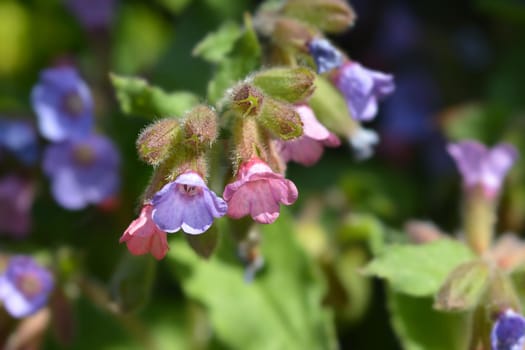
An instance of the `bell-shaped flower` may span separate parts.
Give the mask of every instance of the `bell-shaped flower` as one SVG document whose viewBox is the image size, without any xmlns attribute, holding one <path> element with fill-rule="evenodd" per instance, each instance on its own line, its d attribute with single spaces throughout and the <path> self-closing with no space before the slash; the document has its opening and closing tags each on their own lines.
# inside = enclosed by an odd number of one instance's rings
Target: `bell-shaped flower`
<svg viewBox="0 0 525 350">
<path fill-rule="evenodd" d="M 315 164 L 321 157 L 324 150 L 324 146 L 333 147 L 339 146 L 340 142 L 336 135 L 332 133 L 321 124 L 316 118 L 311 108 L 306 105 L 299 105 L 294 108 L 298 113 L 303 124 L 303 135 L 296 139 L 288 141 L 279 141 L 280 153 L 285 161 L 293 161 L 308 166 Z"/>
<path fill-rule="evenodd" d="M 34 109 L 37 115 L 39 129 L 41 134 L 50 141 L 57 142 L 83 137 L 91 133 L 93 125 L 93 101 L 88 87 L 81 78 L 76 70 L 70 67 L 60 67 L 47 69 L 41 72 L 39 81 L 33 88 L 31 95 L 31 101 Z"/>
<path fill-rule="evenodd" d="M 254 158 L 242 164 L 239 170 L 235 181 L 226 186 L 223 195 L 224 198 L 228 204 L 228 216 L 238 219 L 249 214 L 256 221 L 260 223 L 267 224 L 274 222 L 278 218 L 280 211 L 280 204 L 289 205 L 293 204 L 296 200 L 298 196 L 297 188 L 293 182 L 284 178 L 281 174 L 275 173 L 272 170 L 265 162 L 257 158 Z"/>
<path fill-rule="evenodd" d="M 521 315 L 509 309 L 508 309 L 500 315 L 494 324 L 491 333 L 491 340 L 492 350 L 522 350 L 525 344 L 525 318 Z"/>
<path fill-rule="evenodd" d="M 34 186 L 30 181 L 11 174 L 0 179 L 0 233 L 5 233 L 17 238 L 23 238 L 29 233 L 31 226 L 31 208 L 33 203 L 35 192 Z"/>
<path fill-rule="evenodd" d="M 464 185 L 467 190 L 471 190 L 480 185 L 486 198 L 493 198 L 498 195 L 503 184 L 504 179 L 507 173 L 517 159 L 518 153 L 514 146 L 504 143 L 499 144 L 488 150 L 484 145 L 476 141 L 467 140 L 454 144 L 449 144 L 447 150 L 454 160 L 462 176 Z"/>
<path fill-rule="evenodd" d="M 20 161 L 26 165 L 32 165 L 37 161 L 39 153 L 37 134 L 35 128 L 27 121 L 18 120 L 0 119 L 0 149 L 4 149 L 8 152 L 16 157 Z"/>
<path fill-rule="evenodd" d="M 134 255 L 141 255 L 150 253 L 158 260 L 163 259 L 168 250 L 167 233 L 158 228 L 152 218 L 153 205 L 149 204 L 145 204 L 142 208 L 139 217 L 131 222 L 131 223 L 121 237 L 119 242 L 124 243 L 125 242 L 130 253 Z"/>
<path fill-rule="evenodd" d="M 342 53 L 336 48 L 327 39 L 321 38 L 315 38 L 308 43 L 308 50 L 315 62 L 317 67 L 317 73 L 320 74 L 327 72 L 333 69 L 338 68 L 343 64 L 344 57 Z"/>
<path fill-rule="evenodd" d="M 119 170 L 120 156 L 114 145 L 108 138 L 93 134 L 86 138 L 78 141 L 69 141 L 49 145 L 44 153 L 43 166 L 44 173 L 51 179 L 51 190 L 56 201 L 66 209 L 74 210 L 81 209 L 90 204 L 98 204 L 115 194 L 118 190 L 119 184 Z"/>
<path fill-rule="evenodd" d="M 154 207 L 152 216 L 154 221 L 161 230 L 171 233 L 179 231 L 180 229 L 189 234 L 200 234 L 206 231 L 212 224 L 214 219 L 224 216 L 227 210 L 227 206 L 226 202 L 209 189 L 200 175 L 191 171 L 179 175 L 174 181 L 164 185 L 162 189 L 156 193 L 152 200 L 153 207 Z"/>
<path fill-rule="evenodd" d="M 49 296 L 54 286 L 54 281 L 51 272 L 37 264 L 30 256 L 14 256 L 9 259 L 5 273 L 0 276 L 0 299 L 8 313 L 16 318 L 26 317 L 36 312 L 46 305 Z"/>
<path fill-rule="evenodd" d="M 348 62 L 340 68 L 334 78 L 334 83 L 341 92 L 346 101 L 347 106 L 350 113 L 353 118 L 360 121 L 370 121 L 377 115 L 378 109 L 378 100 L 390 94 L 394 91 L 395 87 L 392 75 L 368 69 L 356 62 Z"/>
</svg>

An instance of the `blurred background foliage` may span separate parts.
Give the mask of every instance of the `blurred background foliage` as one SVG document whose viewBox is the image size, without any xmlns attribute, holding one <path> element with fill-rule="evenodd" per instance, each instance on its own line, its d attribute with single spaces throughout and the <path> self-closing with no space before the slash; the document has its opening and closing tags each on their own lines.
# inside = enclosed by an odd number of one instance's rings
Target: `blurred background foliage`
<svg viewBox="0 0 525 350">
<path fill-rule="evenodd" d="M 105 349 L 130 348 L 189 349 L 323 349 L 336 347 L 359 349 L 400 349 L 386 310 L 404 309 L 394 313 L 393 327 L 404 336 L 407 349 L 422 349 L 417 340 L 431 328 L 447 327 L 456 332 L 454 316 L 431 312 L 422 326 L 422 316 L 412 310 L 430 310 L 430 300 L 390 294 L 387 306 L 383 285 L 359 273 L 359 269 L 388 242 L 409 241 L 403 225 L 410 219 L 431 220 L 450 233 L 458 231 L 460 180 L 444 148 L 446 141 L 472 137 L 490 144 L 503 140 L 513 142 L 525 155 L 525 68 L 525 4 L 519 0 L 419 1 L 354 0 L 352 4 L 358 16 L 355 28 L 331 38 L 353 58 L 368 66 L 395 74 L 397 90 L 383 105 L 374 126 L 383 138 L 375 158 L 364 162 L 353 161 L 347 147 L 327 151 L 321 162 L 306 171 L 302 166 L 290 165 L 288 175 L 301 191 L 299 201 L 274 224 L 261 228 L 265 267 L 251 285 L 246 283 L 230 234 L 236 224 L 219 219 L 220 242 L 218 251 L 208 262 L 197 257 L 179 235 L 172 236 L 169 257 L 158 263 L 151 257 L 132 257 L 117 240 L 137 212 L 138 200 L 151 172 L 136 156 L 135 138 L 148 119 L 124 116 L 119 110 L 107 74 L 139 75 L 167 91 L 188 91 L 205 101 L 207 86 L 215 67 L 191 52 L 205 35 L 227 21 L 242 23 L 243 12 L 253 12 L 260 2 L 244 0 L 118 0 L 109 28 L 87 31 L 59 0 L 0 0 L 0 116 L 35 121 L 28 97 L 41 69 L 62 61 L 76 65 L 92 89 L 96 102 L 98 126 L 115 141 L 122 155 L 122 188 L 117 201 L 78 212 L 67 212 L 52 201 L 47 182 L 39 176 L 38 168 L 26 168 L 3 157 L 0 172 L 16 171 L 39 179 L 33 211 L 33 230 L 26 241 L 1 236 L 0 246 L 5 252 L 32 253 L 54 262 L 63 294 L 57 293 L 51 302 L 53 331 L 47 332 L 44 348 Z M 511 175 L 501 208 L 500 232 L 523 233 L 525 221 L 525 173 L 522 158 Z M 427 349 L 440 349 L 440 339 L 433 339 Z M 410 329 L 414 324 L 428 329 Z"/>
</svg>

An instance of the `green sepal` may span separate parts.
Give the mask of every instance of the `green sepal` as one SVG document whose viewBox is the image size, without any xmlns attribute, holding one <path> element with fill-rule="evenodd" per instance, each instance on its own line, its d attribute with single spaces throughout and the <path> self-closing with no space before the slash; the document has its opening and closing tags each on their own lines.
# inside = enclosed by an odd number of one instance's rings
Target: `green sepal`
<svg viewBox="0 0 525 350">
<path fill-rule="evenodd" d="M 141 160 L 150 165 L 156 165 L 160 163 L 168 157 L 172 146 L 177 136 L 179 129 L 179 121 L 175 118 L 165 118 L 151 124 L 144 129 L 139 135 L 136 142 L 137 152 Z"/>
<path fill-rule="evenodd" d="M 288 0 L 283 9 L 284 14 L 301 20 L 314 26 L 325 32 L 336 33 L 344 31 L 353 25 L 356 17 L 354 12 L 346 0 Z"/>
<path fill-rule="evenodd" d="M 315 88 L 314 83 L 316 75 L 313 71 L 305 67 L 285 68 L 279 67 L 261 71 L 253 75 L 253 84 L 261 89 L 270 96 L 292 103 L 304 101 L 311 96 Z"/>
<path fill-rule="evenodd" d="M 283 140 L 290 140 L 298 137 L 303 134 L 303 125 L 300 116 L 295 110 L 292 105 L 267 97 L 264 101 L 262 111 L 257 120 L 261 125 L 277 137 Z"/>
</svg>

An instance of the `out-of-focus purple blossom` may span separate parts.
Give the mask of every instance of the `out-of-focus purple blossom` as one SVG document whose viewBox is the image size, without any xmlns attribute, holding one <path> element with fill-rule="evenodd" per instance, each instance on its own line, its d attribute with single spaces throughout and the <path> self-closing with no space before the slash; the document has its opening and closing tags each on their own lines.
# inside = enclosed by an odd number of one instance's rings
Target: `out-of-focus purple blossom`
<svg viewBox="0 0 525 350">
<path fill-rule="evenodd" d="M 23 238 L 29 233 L 31 226 L 31 208 L 33 203 L 35 192 L 34 185 L 29 181 L 14 175 L 8 175 L 0 179 L 0 233 L 6 233 L 18 238 Z"/>
<path fill-rule="evenodd" d="M 315 164 L 321 157 L 324 150 L 324 146 L 332 147 L 336 147 L 340 145 L 340 141 L 337 136 L 324 127 L 316 118 L 311 108 L 306 105 L 299 105 L 294 108 L 298 113 L 303 124 L 303 135 L 296 139 L 288 141 L 279 141 L 280 153 L 285 161 L 293 161 L 308 166 Z"/>
<path fill-rule="evenodd" d="M 8 313 L 16 318 L 26 317 L 36 312 L 46 305 L 49 295 L 53 289 L 54 283 L 51 272 L 37 264 L 30 256 L 14 256 L 9 259 L 6 270 L 0 278 L 0 299 Z"/>
<path fill-rule="evenodd" d="M 57 202 L 65 208 L 72 210 L 81 209 L 90 204 L 97 204 L 112 196 L 118 191 L 119 183 L 119 167 L 120 159 L 118 151 L 109 139 L 99 135 L 93 134 L 88 137 L 80 140 L 70 141 L 49 145 L 44 153 L 43 166 L 44 173 L 50 178 L 52 194 Z"/>
<path fill-rule="evenodd" d="M 226 186 L 223 195 L 224 198 L 228 204 L 228 216 L 238 219 L 244 216 L 249 215 L 257 222 L 265 224 L 273 223 L 278 217 L 280 213 L 280 204 L 291 205 L 297 200 L 298 194 L 297 188 L 293 182 L 285 178 L 280 174 L 276 173 L 263 161 L 255 157 L 250 160 L 242 164 L 238 172 L 236 180 Z"/>
<path fill-rule="evenodd" d="M 109 26 L 114 16 L 116 4 L 116 0 L 67 0 L 66 4 L 69 9 L 83 26 L 88 30 L 104 29 Z"/>
<path fill-rule="evenodd" d="M 377 115 L 378 109 L 378 100 L 390 94 L 394 91 L 395 87 L 392 75 L 368 69 L 356 62 L 348 62 L 341 67 L 334 78 L 335 84 L 343 95 L 350 113 L 353 118 L 360 121 L 370 121 Z"/>
<path fill-rule="evenodd" d="M 29 122 L 18 120 L 12 120 L 0 119 L 0 147 L 12 154 L 19 160 L 26 165 L 31 165 L 35 163 L 38 158 L 38 141 L 36 132 L 33 126 Z"/>
<path fill-rule="evenodd" d="M 57 142 L 84 137 L 91 133 L 93 125 L 93 101 L 88 87 L 74 68 L 68 67 L 49 68 L 41 72 L 39 81 L 33 88 L 31 95 L 31 99 L 33 107 L 37 115 L 39 130 L 43 136 L 53 142 Z"/>
<path fill-rule="evenodd" d="M 188 234 L 200 234 L 207 230 L 212 224 L 214 219 L 225 215 L 227 210 L 227 206 L 226 202 L 209 189 L 200 175 L 194 172 L 187 172 L 178 176 L 175 181 L 168 183 L 158 192 L 154 196 L 152 202 L 154 208 L 152 216 L 154 221 L 161 230 L 172 233 L 181 229 Z"/>
<path fill-rule="evenodd" d="M 491 340 L 492 350 L 522 350 L 525 343 L 525 318 L 521 315 L 509 309 L 508 309 L 500 315 L 494 324 L 491 333 Z"/>
<path fill-rule="evenodd" d="M 321 74 L 329 71 L 333 69 L 338 68 L 343 64 L 344 57 L 342 53 L 336 48 L 327 39 L 321 38 L 315 38 L 308 43 L 308 49 L 314 60 L 316 64 L 317 68 L 317 73 Z"/>
<path fill-rule="evenodd" d="M 476 141 L 468 140 L 453 144 L 449 144 L 447 150 L 454 160 L 463 178 L 463 182 L 465 187 L 470 190 L 478 186 L 481 186 L 485 195 L 489 198 L 493 198 L 498 195 L 503 184 L 504 178 L 518 157 L 518 153 L 515 147 L 509 144 L 503 143 L 496 145 L 492 149 L 488 149 L 482 144 Z"/>
</svg>

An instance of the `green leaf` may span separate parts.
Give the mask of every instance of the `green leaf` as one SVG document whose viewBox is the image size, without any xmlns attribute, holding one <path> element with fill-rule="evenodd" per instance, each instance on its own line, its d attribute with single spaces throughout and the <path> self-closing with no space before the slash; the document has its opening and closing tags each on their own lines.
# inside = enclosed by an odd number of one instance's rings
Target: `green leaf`
<svg viewBox="0 0 525 350">
<path fill-rule="evenodd" d="M 472 259 L 473 253 L 463 243 L 450 239 L 442 239 L 423 245 L 399 245 L 395 244 L 385 248 L 383 252 L 363 269 L 366 274 L 383 278 L 389 281 L 393 289 L 398 292 L 408 294 L 414 296 L 430 296 L 437 292 L 450 272 L 460 264 Z"/>
<path fill-rule="evenodd" d="M 182 12 L 193 0 L 156 0 L 170 11 L 175 14 L 178 14 Z"/>
<path fill-rule="evenodd" d="M 439 310 L 452 311 L 460 311 L 472 309 L 477 306 L 483 293 L 485 292 L 488 282 L 490 272 L 490 268 L 485 261 L 477 260 L 459 265 L 447 278 L 444 284 L 439 291 L 436 297 L 434 307 Z"/>
<path fill-rule="evenodd" d="M 209 83 L 208 88 L 208 99 L 211 103 L 215 103 L 222 98 L 226 90 L 239 80 L 243 78 L 254 70 L 258 68 L 260 64 L 261 48 L 256 34 L 252 26 L 250 17 L 245 17 L 245 27 L 241 35 L 237 40 L 231 52 L 221 61 L 213 78 Z"/>
<path fill-rule="evenodd" d="M 391 291 L 388 292 L 388 303 L 392 325 L 402 344 L 403 349 L 408 350 L 466 350 L 469 342 L 470 326 L 470 313 L 446 313 L 434 310 L 432 307 L 432 298 L 418 298 L 405 295 Z"/>
<path fill-rule="evenodd" d="M 173 244 L 168 256 L 168 261 L 181 279 L 182 286 L 187 295 L 204 305 L 208 310 L 212 325 L 220 341 L 226 345 L 228 349 L 256 350 L 265 349 L 332 349 L 336 347 L 330 312 L 323 308 L 322 304 L 325 288 L 315 264 L 305 253 L 295 241 L 289 215 L 282 211 L 281 216 L 276 223 L 262 227 L 262 252 L 265 259 L 265 267 L 252 283 L 245 282 L 243 278 L 243 269 L 232 254 L 235 250 L 231 237 L 223 235 L 218 251 L 209 261 L 200 260 L 188 246 L 180 242 Z M 225 220 L 221 220 L 223 232 L 230 232 Z"/>
<path fill-rule="evenodd" d="M 199 103 L 198 97 L 191 93 L 182 91 L 171 93 L 166 93 L 161 89 L 151 85 L 144 79 L 133 77 L 126 77 L 110 74 L 111 81 L 116 91 L 116 96 L 121 108 L 124 113 L 131 115 L 138 115 L 150 118 L 181 116 L 185 112 Z"/>
<path fill-rule="evenodd" d="M 215 32 L 209 34 L 201 41 L 197 44 L 192 53 L 195 56 L 200 57 L 212 63 L 220 63 L 233 49 L 236 42 L 241 36 L 243 33 L 239 25 L 233 22 L 226 22 Z"/>
<path fill-rule="evenodd" d="M 348 215 L 340 226 L 337 232 L 338 241 L 342 244 L 349 244 L 357 242 L 363 242 L 367 243 L 369 250 L 373 255 L 377 255 L 383 249 L 384 243 L 385 229 L 379 220 L 375 217 L 373 215 L 360 213 L 353 213 Z"/>
</svg>

